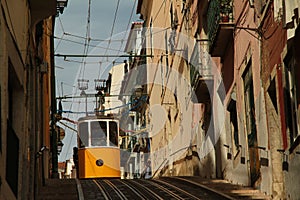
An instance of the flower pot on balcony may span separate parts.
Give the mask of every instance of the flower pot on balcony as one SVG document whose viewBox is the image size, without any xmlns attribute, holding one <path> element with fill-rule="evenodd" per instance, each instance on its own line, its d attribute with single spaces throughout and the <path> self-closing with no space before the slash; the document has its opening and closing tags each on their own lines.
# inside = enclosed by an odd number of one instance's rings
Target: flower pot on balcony
<svg viewBox="0 0 300 200">
<path fill-rule="evenodd" d="M 221 22 L 229 22 L 229 16 L 227 15 L 223 16 L 222 16 L 221 20 L 223 21 Z"/>
</svg>

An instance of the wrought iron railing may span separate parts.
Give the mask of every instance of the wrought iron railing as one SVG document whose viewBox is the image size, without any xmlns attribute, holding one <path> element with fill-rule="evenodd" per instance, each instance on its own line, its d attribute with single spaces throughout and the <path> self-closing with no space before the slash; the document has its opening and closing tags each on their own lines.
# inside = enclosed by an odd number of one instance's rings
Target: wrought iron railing
<svg viewBox="0 0 300 200">
<path fill-rule="evenodd" d="M 212 64 L 210 60 L 210 56 L 206 50 L 204 49 L 206 48 L 201 48 L 202 45 L 207 45 L 206 43 L 204 44 L 202 43 L 201 45 L 201 41 L 197 41 L 194 48 L 189 64 L 190 68 L 190 79 L 191 85 L 192 87 L 196 87 L 199 80 L 201 78 L 205 79 L 213 77 L 212 76 Z"/>
<path fill-rule="evenodd" d="M 210 0 L 207 13 L 208 36 L 209 39 L 211 43 L 212 44 L 216 38 L 218 30 L 220 23 L 232 23 L 233 21 L 233 0 Z"/>
</svg>

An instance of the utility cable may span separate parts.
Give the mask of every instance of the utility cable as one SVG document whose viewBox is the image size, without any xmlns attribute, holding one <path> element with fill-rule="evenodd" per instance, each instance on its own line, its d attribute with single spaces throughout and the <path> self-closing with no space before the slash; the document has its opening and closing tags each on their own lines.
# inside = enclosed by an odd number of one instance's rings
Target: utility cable
<svg viewBox="0 0 300 200">
<path fill-rule="evenodd" d="M 109 40 L 108 45 L 107 43 L 107 47 L 104 54 L 105 56 L 107 53 L 107 51 L 110 46 L 111 42 L 111 38 L 113 34 L 116 21 L 118 11 L 120 2 L 120 0 L 118 0 L 117 5 L 115 10 L 113 23 L 111 29 Z M 101 75 L 100 72 L 101 74 L 101 70 L 99 67 L 98 78 L 99 79 Z M 102 61 L 103 63 L 103 58 Z"/>
<path fill-rule="evenodd" d="M 73 37 L 81 39 L 89 39 L 83 36 L 73 34 L 65 32 L 64 31 L 64 35 Z M 107 39 L 103 39 L 89 38 L 91 41 L 105 42 L 109 42 L 110 41 Z M 112 39 L 114 40 L 109 40 L 112 42 L 119 42 L 123 40 L 120 39 Z"/>
<path fill-rule="evenodd" d="M 84 50 L 83 55 L 87 55 L 89 49 L 90 41 L 90 22 L 91 0 L 89 0 L 88 3 L 88 11 L 87 18 L 86 33 L 86 37 L 84 45 Z M 82 78 L 84 78 L 85 66 L 86 66 L 84 62 L 86 59 L 86 57 L 82 57 L 83 66 L 80 71 L 80 73 L 82 76 Z"/>
<path fill-rule="evenodd" d="M 128 32 L 129 31 L 127 30 L 132 31 L 128 29 L 130 28 L 131 21 L 133 16 L 133 12 L 134 12 L 137 0 L 135 0 L 133 4 L 130 16 L 128 22 L 127 26 L 126 31 L 125 33 L 122 41 L 126 41 L 125 40 L 126 35 L 127 37 Z M 123 45 L 123 42 L 121 42 L 121 43 L 119 51 L 120 52 Z"/>
<path fill-rule="evenodd" d="M 55 53 L 61 43 L 63 39 L 64 35 L 64 33 L 58 42 L 54 50 Z M 60 15 L 58 18 L 61 29 L 63 33 L 65 32 L 64 29 L 63 24 L 61 20 Z M 55 36 L 54 37 L 55 39 Z"/>
<path fill-rule="evenodd" d="M 54 39 L 61 40 L 68 42 L 74 43 L 75 44 L 82 45 L 86 46 L 86 43 L 79 42 L 74 40 L 63 38 L 63 35 L 62 37 L 54 36 Z M 111 48 L 100 46 L 93 45 L 89 44 L 89 47 L 92 47 L 102 49 L 106 49 L 108 48 L 109 50 L 118 51 L 120 52 L 120 50 L 118 49 Z M 44 35 L 51 36 L 47 34 L 46 34 Z"/>
</svg>

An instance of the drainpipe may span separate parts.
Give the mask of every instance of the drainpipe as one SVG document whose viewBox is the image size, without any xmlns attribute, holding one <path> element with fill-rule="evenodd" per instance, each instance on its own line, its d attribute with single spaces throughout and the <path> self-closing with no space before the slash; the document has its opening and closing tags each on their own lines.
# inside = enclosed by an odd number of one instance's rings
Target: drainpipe
<svg viewBox="0 0 300 200">
<path fill-rule="evenodd" d="M 50 43 L 51 59 L 51 68 L 50 66 L 51 73 L 50 77 L 51 81 L 51 127 L 50 132 L 51 130 L 50 136 L 52 152 L 52 169 L 51 178 L 59 179 L 58 168 L 58 161 L 57 142 L 57 133 L 55 128 L 56 126 L 56 119 L 55 115 L 57 111 L 56 104 L 56 99 L 55 80 L 55 72 L 54 53 L 54 39 L 53 32 L 50 37 L 51 37 Z M 53 16 L 52 19 L 52 31 L 54 31 L 55 25 L 55 16 Z"/>
</svg>

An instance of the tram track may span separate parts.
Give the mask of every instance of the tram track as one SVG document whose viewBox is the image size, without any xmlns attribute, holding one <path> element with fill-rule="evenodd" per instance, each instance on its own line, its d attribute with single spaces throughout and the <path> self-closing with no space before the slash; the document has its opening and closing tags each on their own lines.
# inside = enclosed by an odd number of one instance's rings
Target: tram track
<svg viewBox="0 0 300 200">
<path fill-rule="evenodd" d="M 234 200 L 234 198 L 229 196 L 225 194 L 212 189 L 197 182 L 183 178 L 179 177 L 162 177 L 159 179 L 153 181 L 161 182 L 160 183 L 161 185 L 165 184 L 174 188 L 178 188 L 183 191 L 186 192 L 188 191 L 189 195 L 193 196 L 193 198 L 200 199 L 208 199 L 215 200 L 213 199 L 224 200 Z"/>
<path fill-rule="evenodd" d="M 188 193 L 184 191 L 179 188 L 171 187 L 170 185 L 166 184 L 160 184 L 163 183 L 157 180 L 140 180 L 142 183 L 143 181 L 145 185 L 147 183 L 153 187 L 149 187 L 158 193 L 156 194 L 158 194 L 164 197 L 165 200 L 165 198 L 172 199 L 176 199 L 180 200 L 181 199 L 195 199 L 191 197 Z M 199 198 L 194 198 L 197 199 Z"/>
<path fill-rule="evenodd" d="M 173 193 L 174 194 L 178 193 L 178 191 L 179 191 L 181 195 L 176 195 L 175 199 L 196 199 L 198 200 L 199 198 L 192 194 L 180 188 L 165 181 L 159 180 L 159 179 L 157 180 L 153 180 L 154 182 L 159 183 L 160 186 L 162 187 L 166 187 L 168 191 Z"/>
<path fill-rule="evenodd" d="M 199 199 L 219 199 L 217 200 L 234 199 L 232 198 L 204 187 L 198 183 L 191 180 L 187 180 L 183 178 L 177 177 L 161 177 L 163 178 L 147 180 L 141 179 L 124 180 L 118 179 L 87 179 L 81 180 L 81 182 L 85 199 L 99 199 L 112 200 L 119 199 L 123 200 L 130 199 L 139 199 L 143 200 L 148 199 L 154 200 L 173 199 L 179 200 L 180 199 L 188 199 L 192 200 Z"/>
</svg>

